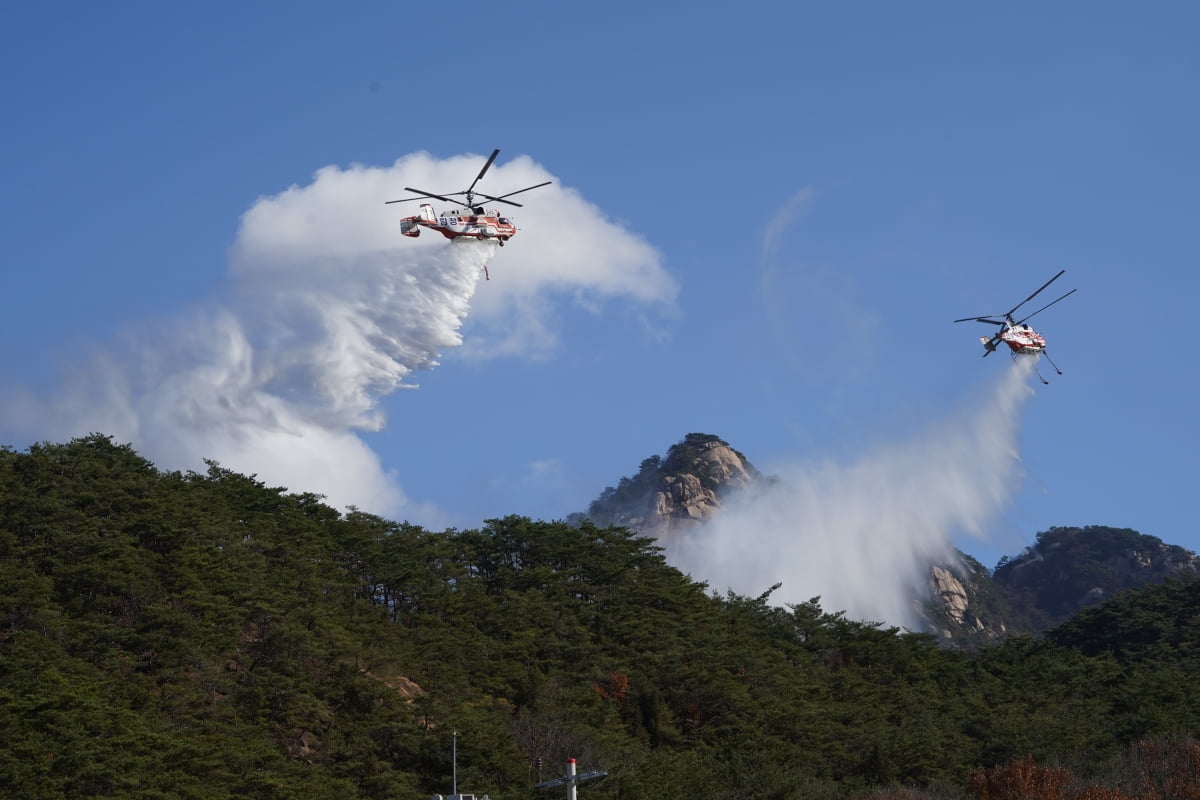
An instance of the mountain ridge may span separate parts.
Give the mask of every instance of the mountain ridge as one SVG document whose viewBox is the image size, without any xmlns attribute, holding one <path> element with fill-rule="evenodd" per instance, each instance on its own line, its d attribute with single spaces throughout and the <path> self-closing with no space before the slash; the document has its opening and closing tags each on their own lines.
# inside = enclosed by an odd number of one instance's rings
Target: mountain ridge
<svg viewBox="0 0 1200 800">
<path fill-rule="evenodd" d="M 434 531 L 356 511 L 340 512 L 310 493 L 294 494 L 210 463 L 205 474 L 161 471 L 128 447 L 96 434 L 64 444 L 38 444 L 21 453 L 0 446 L 0 775 L 12 796 L 30 800 L 81 797 L 301 800 L 430 796 L 456 785 L 502 800 L 537 798 L 533 769 L 573 760 L 610 776 L 587 787 L 589 797 L 712 800 L 744 795 L 831 800 L 986 800 L 1006 778 L 1052 774 L 1058 782 L 1101 779 L 1125 793 L 1018 794 L 1030 800 L 1151 797 L 1148 780 L 1200 774 L 1199 707 L 1190 680 L 1200 666 L 1200 581 L 1169 580 L 1121 593 L 1038 638 L 1012 637 L 972 652 L 940 646 L 937 637 L 851 619 L 812 600 L 783 608 L 761 596 L 717 595 L 667 563 L 660 546 L 626 528 L 508 516 L 474 529 Z"/>
<path fill-rule="evenodd" d="M 1094 525 L 1082 527 L 1063 526 L 1036 533 L 1036 542 L 1022 553 L 1002 558 L 993 570 L 958 549 L 956 561 L 930 562 L 923 597 L 912 598 L 926 632 L 934 633 L 950 646 L 972 649 L 1015 635 L 1040 633 L 1068 619 L 1080 611 L 1133 588 L 1159 582 L 1178 575 L 1200 573 L 1200 559 L 1192 551 L 1135 531 Z M 606 489 L 589 506 L 586 513 L 572 515 L 571 520 L 589 519 L 599 525 L 620 525 L 675 547 L 687 547 L 687 535 L 720 514 L 723 503 L 735 493 L 766 490 L 779 479 L 762 474 L 743 453 L 715 434 L 690 433 L 667 449 L 666 457 L 652 456 L 643 460 L 635 474 Z"/>
</svg>

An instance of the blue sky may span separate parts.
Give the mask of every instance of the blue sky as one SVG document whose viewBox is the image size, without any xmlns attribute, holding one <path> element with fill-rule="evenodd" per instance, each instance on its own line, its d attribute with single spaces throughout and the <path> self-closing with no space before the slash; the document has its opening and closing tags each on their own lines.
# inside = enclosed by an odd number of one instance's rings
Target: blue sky
<svg viewBox="0 0 1200 800">
<path fill-rule="evenodd" d="M 868 460 L 879 450 L 911 452 L 920 473 L 930 431 L 985 403 L 1013 367 L 1004 355 L 980 359 L 979 330 L 951 319 L 1003 312 L 1064 267 L 1054 290 L 1079 292 L 1035 320 L 1062 370 L 1018 409 L 1019 476 L 979 468 L 978 481 L 1007 481 L 978 534 L 946 532 L 990 567 L 1052 525 L 1126 526 L 1199 551 L 1200 540 L 1187 499 L 1196 485 L 1196 278 L 1198 12 L 1193 5 L 761 3 L 740 11 L 719 5 L 517 3 L 437 12 L 438 4 L 167 3 L 9 5 L 0 11 L 4 243 L 0 441 L 19 448 L 110 424 L 163 466 L 201 470 L 206 456 L 267 479 L 303 460 L 310 490 L 387 499 L 371 510 L 440 528 L 512 513 L 553 520 L 582 509 L 604 489 L 692 431 L 719 434 L 765 472 Z M 401 238 L 394 200 L 418 174 L 433 192 L 463 189 L 494 147 L 502 151 L 482 190 L 500 193 L 552 178 L 513 213 L 522 232 L 489 260 L 490 282 L 433 237 Z M 348 312 L 368 306 L 375 337 L 418 324 L 398 278 L 381 304 L 373 281 L 395 263 L 437 289 L 421 295 L 419 341 L 397 343 L 382 366 L 368 354 L 309 334 L 317 296 Z M 279 442 L 186 410 L 213 365 L 243 345 L 242 369 L 276 368 L 237 419 L 283 420 L 297 450 L 261 452 Z M 313 390 L 356 368 L 347 397 Z M 187 413 L 188 438 L 150 441 Z M 351 484 L 375 481 L 383 494 L 355 494 Z"/>
</svg>

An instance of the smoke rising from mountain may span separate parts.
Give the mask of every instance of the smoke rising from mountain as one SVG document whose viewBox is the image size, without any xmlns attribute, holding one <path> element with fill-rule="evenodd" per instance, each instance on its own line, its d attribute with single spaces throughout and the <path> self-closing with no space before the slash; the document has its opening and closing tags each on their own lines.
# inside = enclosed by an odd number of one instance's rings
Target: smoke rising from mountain
<svg viewBox="0 0 1200 800">
<path fill-rule="evenodd" d="M 230 276 L 223 302 L 172 315 L 161 323 L 130 325 L 119 341 L 100 346 L 74 363 L 47 398 L 28 390 L 8 391 L 2 402 L 6 423 L 31 437 L 61 439 L 97 431 L 130 443 L 162 469 L 202 469 L 205 457 L 293 490 L 322 493 L 336 506 L 355 505 L 374 513 L 436 519 L 436 510 L 416 508 L 359 433 L 379 430 L 385 423 L 379 400 L 410 383 L 412 373 L 437 367 L 440 353 L 464 344 L 460 330 L 469 312 L 479 317 L 480 352 L 537 353 L 554 347 L 554 326 L 538 314 L 548 294 L 566 291 L 591 303 L 619 294 L 646 302 L 670 303 L 676 290 L 653 247 L 618 226 L 527 157 L 491 166 L 488 186 L 517 188 L 554 179 L 516 218 L 522 232 L 503 252 L 493 242 L 449 241 L 429 230 L 417 241 L 400 236 L 398 217 L 416 213 L 416 203 L 385 206 L 383 201 L 407 195 L 404 185 L 447 191 L 467 184 L 485 162 L 483 156 L 461 156 L 440 161 L 420 152 L 401 159 L 390 168 L 324 167 L 308 185 L 258 199 L 244 215 L 231 254 Z M 485 300 L 472 308 L 485 263 L 493 270 Z M 516 308 L 524 317 L 523 327 L 510 326 Z M 538 209 L 541 204 L 557 208 L 558 220 Z M 604 247 L 568 246 L 603 240 Z"/>
<path fill-rule="evenodd" d="M 777 603 L 801 603 L 819 595 L 825 611 L 845 611 L 850 618 L 918 628 L 913 598 L 922 596 L 931 560 L 955 560 L 951 537 L 963 533 L 980 536 L 1016 493 L 1022 478 L 1018 452 L 1018 436 L 1023 406 L 1033 393 L 1029 383 L 1036 359 L 1018 357 L 982 399 L 955 417 L 947 418 L 914 439 L 878 448 L 853 462 L 787 466 L 770 470 L 781 479 L 767 490 L 731 499 L 713 521 L 669 550 L 669 561 L 716 589 L 755 597 L 776 583 L 783 584 L 770 598 Z"/>
</svg>

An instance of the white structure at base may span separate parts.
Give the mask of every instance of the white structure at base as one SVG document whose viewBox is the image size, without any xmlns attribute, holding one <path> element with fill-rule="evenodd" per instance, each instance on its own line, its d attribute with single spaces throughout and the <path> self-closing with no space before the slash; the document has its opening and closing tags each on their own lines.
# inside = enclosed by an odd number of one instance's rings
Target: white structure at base
<svg viewBox="0 0 1200 800">
<path fill-rule="evenodd" d="M 566 785 L 567 789 L 567 800 L 577 800 L 577 791 L 576 786 L 578 782 L 595 778 L 605 777 L 608 773 L 604 771 L 593 771 L 577 774 L 575 758 L 568 758 L 567 763 L 567 771 L 564 776 L 535 784 L 535 788 L 549 788 Z"/>
</svg>

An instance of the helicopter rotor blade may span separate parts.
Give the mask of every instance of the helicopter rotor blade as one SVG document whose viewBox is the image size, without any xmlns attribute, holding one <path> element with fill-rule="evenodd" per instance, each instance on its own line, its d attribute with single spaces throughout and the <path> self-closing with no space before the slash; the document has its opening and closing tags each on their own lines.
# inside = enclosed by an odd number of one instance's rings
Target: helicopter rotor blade
<svg viewBox="0 0 1200 800">
<path fill-rule="evenodd" d="M 552 181 L 545 181 L 545 182 L 519 190 L 513 191 L 492 199 L 499 200 L 504 200 L 502 199 L 513 195 L 518 194 L 548 185 L 552 184 Z"/>
<path fill-rule="evenodd" d="M 476 196 L 485 198 L 489 200 L 496 201 L 519 207 L 523 207 L 522 204 L 516 202 L 503 199 L 503 197 L 495 197 L 481 193 L 476 193 Z"/>
<path fill-rule="evenodd" d="M 510 196 L 551 184 L 551 181 L 547 181 L 540 184 L 512 192 L 499 196 L 493 196 L 477 192 L 477 196 L 483 197 L 495 201 L 501 202 L 520 207 L 523 207 L 521 203 L 505 199 Z"/>
<path fill-rule="evenodd" d="M 1063 295 L 1028 315 L 1016 323 L 1014 324 L 1021 324 L 1034 316 L 1050 307 L 1074 293 L 1078 289 L 1072 289 L 1072 290 Z"/>
<path fill-rule="evenodd" d="M 505 200 L 504 198 L 513 196 L 522 192 L 527 192 L 533 188 L 539 188 L 550 185 L 554 181 L 546 181 L 545 184 L 539 184 L 535 186 L 529 186 L 522 188 L 518 188 L 517 192 L 510 192 L 499 197 L 495 197 L 478 191 L 479 197 L 485 197 L 489 200 L 496 200 L 500 203 L 507 203 L 510 205 L 515 205 L 520 206 L 521 204 L 514 200 Z"/>
<path fill-rule="evenodd" d="M 999 326 L 1004 324 L 1004 321 L 993 319 L 989 317 L 969 317 L 967 318 L 958 319 L 953 321 L 955 323 L 967 321 L 976 321 Z"/>
<path fill-rule="evenodd" d="M 405 191 L 410 191 L 422 196 L 437 199 L 446 202 L 456 203 L 456 201 L 444 196 L 431 193 L 410 187 L 405 187 Z M 422 199 L 422 197 L 412 197 L 384 202 L 388 204 Z"/>
<path fill-rule="evenodd" d="M 427 197 L 438 199 L 444 202 L 450 203 L 470 208 L 469 204 L 455 198 L 455 196 L 465 194 L 465 192 L 448 193 L 447 195 L 439 195 L 422 191 L 422 190 L 406 187 L 406 190 L 416 192 Z M 406 198 L 409 199 L 422 199 L 420 198 Z"/>
<path fill-rule="evenodd" d="M 477 183 L 481 180 L 492 164 L 500 151 L 499 149 L 495 149 L 487 160 L 485 164 L 475 179 L 465 193 L 469 196 Z"/>
<path fill-rule="evenodd" d="M 1065 269 L 1063 269 L 1020 303 L 1013 307 L 1006 315 L 1010 317 L 1016 310 L 1031 300 L 1052 283 L 1065 273 Z"/>
<path fill-rule="evenodd" d="M 467 190 L 444 194 L 437 194 L 410 187 L 405 187 L 406 191 L 412 192 L 420 196 L 388 201 L 384 204 L 396 203 L 427 198 L 431 198 L 469 208 L 475 207 L 475 197 L 481 197 L 491 201 L 500 202 L 519 207 L 524 207 L 519 203 L 505 198 L 551 184 L 553 181 L 546 181 L 536 185 L 497 196 L 474 192 L 475 185 L 482 179 L 496 159 L 501 150 L 495 149 L 491 154 L 475 179 Z M 455 197 L 465 196 L 465 202 Z"/>
</svg>

